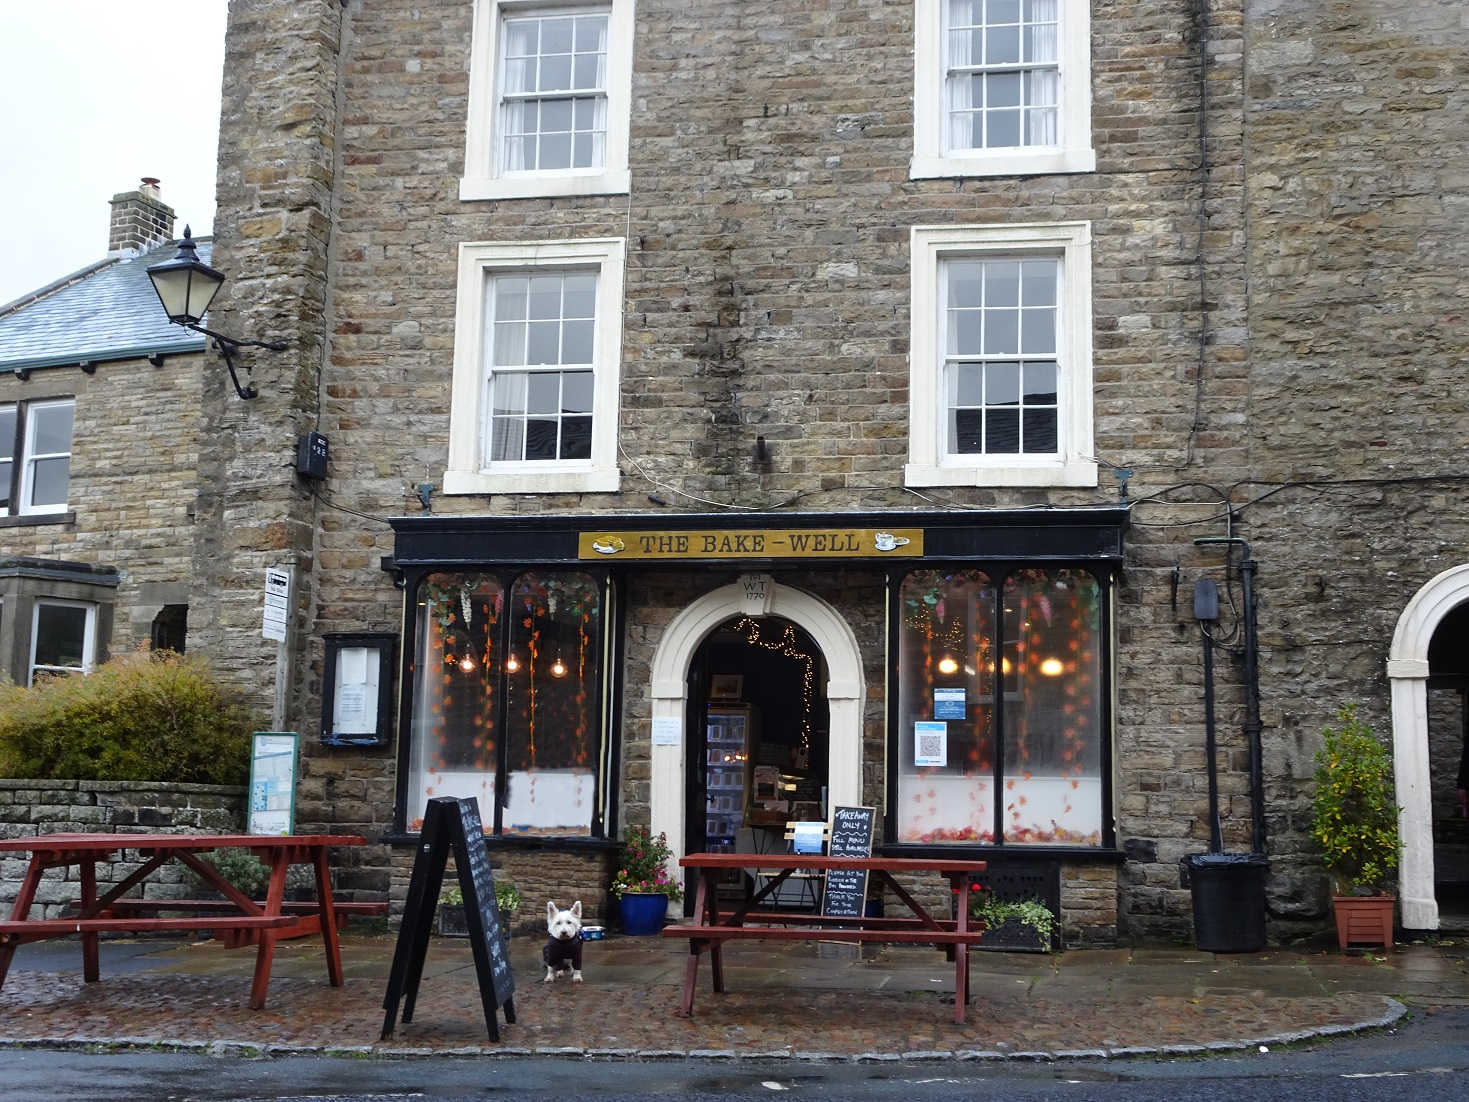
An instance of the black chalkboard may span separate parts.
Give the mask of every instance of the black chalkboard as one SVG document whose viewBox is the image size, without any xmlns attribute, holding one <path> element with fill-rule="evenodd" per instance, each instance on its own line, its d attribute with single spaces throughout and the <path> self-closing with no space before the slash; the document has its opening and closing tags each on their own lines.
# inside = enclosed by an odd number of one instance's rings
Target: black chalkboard
<svg viewBox="0 0 1469 1102">
<path fill-rule="evenodd" d="M 513 1001 L 514 982 L 506 951 L 494 890 L 494 882 L 476 799 L 441 797 L 428 801 L 384 1003 L 386 1013 L 381 1037 L 388 1038 L 395 1027 L 399 1002 L 403 1000 L 403 1022 L 411 1021 L 448 855 L 453 851 L 489 1036 L 498 1042 L 497 1007 L 503 1007 L 507 1024 L 515 1021 Z"/>
<path fill-rule="evenodd" d="M 832 828 L 829 850 L 831 856 L 867 857 L 871 855 L 871 845 L 876 810 L 871 807 L 837 807 L 833 808 Z M 835 917 L 860 917 L 864 915 L 868 874 L 865 870 L 828 870 L 822 904 L 822 914 Z"/>
</svg>

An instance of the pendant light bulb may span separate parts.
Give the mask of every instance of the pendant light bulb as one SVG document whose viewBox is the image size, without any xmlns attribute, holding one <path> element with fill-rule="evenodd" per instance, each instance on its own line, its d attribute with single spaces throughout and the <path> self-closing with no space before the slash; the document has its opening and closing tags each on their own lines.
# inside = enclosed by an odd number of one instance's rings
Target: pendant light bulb
<svg viewBox="0 0 1469 1102">
<path fill-rule="evenodd" d="M 559 653 L 550 668 L 550 672 L 553 677 L 560 678 L 565 676 L 567 672 L 567 668 Z"/>
<path fill-rule="evenodd" d="M 951 675 L 958 671 L 958 663 L 952 656 L 945 654 L 940 660 L 938 664 L 938 671 L 946 675 Z"/>
<path fill-rule="evenodd" d="M 475 667 L 474 662 L 470 654 L 466 653 L 459 663 L 459 667 L 464 673 L 472 672 Z"/>
<path fill-rule="evenodd" d="M 514 673 L 518 671 L 520 667 L 520 663 L 514 653 L 510 653 L 505 662 L 505 670 L 510 673 Z"/>
</svg>

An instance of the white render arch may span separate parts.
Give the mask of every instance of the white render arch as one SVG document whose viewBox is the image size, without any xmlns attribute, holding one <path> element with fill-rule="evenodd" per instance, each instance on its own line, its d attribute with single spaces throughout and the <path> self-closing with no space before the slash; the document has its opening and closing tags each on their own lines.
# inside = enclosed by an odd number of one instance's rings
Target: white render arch
<svg viewBox="0 0 1469 1102">
<path fill-rule="evenodd" d="M 1439 915 L 1435 896 L 1427 706 L 1428 654 L 1432 636 L 1445 615 L 1469 599 L 1469 565 L 1461 565 L 1440 573 L 1420 589 L 1408 603 L 1398 621 L 1388 656 L 1387 671 L 1390 678 L 1396 798 L 1400 806 L 1399 824 L 1402 849 L 1399 871 L 1399 894 L 1403 927 L 1410 929 L 1438 929 Z"/>
<path fill-rule="evenodd" d="M 769 575 L 743 575 L 739 581 L 704 594 L 679 613 L 664 631 L 651 664 L 652 723 L 683 728 L 686 716 L 688 667 L 698 647 L 720 625 L 737 616 L 780 616 L 807 630 L 824 654 L 828 670 L 827 697 L 830 710 L 828 806 L 861 804 L 862 722 L 865 687 L 860 652 L 855 635 L 844 618 L 829 604 L 801 590 L 775 583 Z M 682 856 L 685 833 L 685 755 L 693 733 L 685 731 L 675 746 L 654 737 L 651 749 L 650 815 L 652 833 L 666 832 L 675 863 Z"/>
</svg>

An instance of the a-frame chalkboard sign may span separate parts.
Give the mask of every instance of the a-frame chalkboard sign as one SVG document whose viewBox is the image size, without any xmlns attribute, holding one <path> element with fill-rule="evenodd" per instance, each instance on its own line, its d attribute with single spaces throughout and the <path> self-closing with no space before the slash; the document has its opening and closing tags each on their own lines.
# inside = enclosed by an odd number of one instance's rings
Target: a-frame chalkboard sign
<svg viewBox="0 0 1469 1102">
<path fill-rule="evenodd" d="M 411 1022 L 448 855 L 452 851 L 457 869 L 482 1002 L 490 1039 L 498 1042 L 497 1007 L 503 1008 L 506 1023 L 515 1023 L 513 1000 L 514 983 L 505 947 L 477 799 L 440 797 L 428 801 L 386 994 L 382 1039 L 389 1038 L 395 1027 L 400 1000 L 404 1000 L 402 1022 Z"/>
<path fill-rule="evenodd" d="M 829 854 L 833 856 L 870 857 L 876 808 L 838 806 L 833 809 Z M 865 870 L 834 869 L 827 871 L 821 911 L 823 915 L 838 917 L 863 917 L 865 910 L 868 874 Z"/>
</svg>

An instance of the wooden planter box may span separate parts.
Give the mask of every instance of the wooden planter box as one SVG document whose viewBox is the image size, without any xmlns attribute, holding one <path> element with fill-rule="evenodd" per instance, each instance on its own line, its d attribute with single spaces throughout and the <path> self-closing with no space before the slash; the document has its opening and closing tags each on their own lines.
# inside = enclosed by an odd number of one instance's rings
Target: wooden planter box
<svg viewBox="0 0 1469 1102">
<path fill-rule="evenodd" d="M 1340 949 L 1346 949 L 1351 944 L 1365 944 L 1380 945 L 1389 950 L 1393 944 L 1395 898 L 1390 896 L 1333 896 L 1333 907 Z"/>
</svg>

